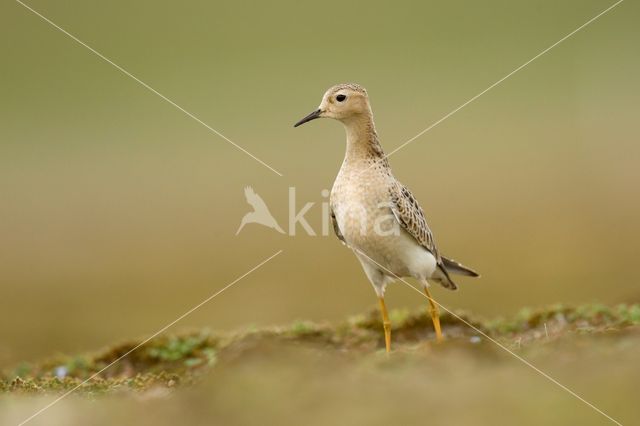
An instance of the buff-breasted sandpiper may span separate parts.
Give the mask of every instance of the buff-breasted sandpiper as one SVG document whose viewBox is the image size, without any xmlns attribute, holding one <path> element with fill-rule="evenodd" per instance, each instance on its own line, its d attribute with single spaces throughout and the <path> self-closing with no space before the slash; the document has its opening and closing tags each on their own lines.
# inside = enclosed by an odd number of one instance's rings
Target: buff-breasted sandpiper
<svg viewBox="0 0 640 426">
<path fill-rule="evenodd" d="M 384 295 L 387 284 L 399 278 L 411 277 L 417 279 L 423 287 L 430 304 L 429 312 L 432 318 L 437 340 L 442 340 L 438 306 L 434 301 L 429 290 L 429 281 L 437 282 L 447 289 L 454 290 L 458 288 L 449 275 L 456 274 L 477 277 L 477 273 L 457 262 L 446 258 L 439 253 L 433 235 L 428 226 L 422 209 L 410 191 L 394 177 L 375 130 L 371 108 L 366 90 L 357 84 L 339 84 L 326 91 L 318 108 L 296 123 L 295 127 L 318 118 L 332 118 L 344 123 L 347 139 L 345 157 L 332 189 L 330 198 L 331 216 L 336 235 L 343 243 L 352 249 L 362 265 L 378 296 L 383 320 L 386 352 L 390 352 L 391 326 L 384 300 Z"/>
</svg>

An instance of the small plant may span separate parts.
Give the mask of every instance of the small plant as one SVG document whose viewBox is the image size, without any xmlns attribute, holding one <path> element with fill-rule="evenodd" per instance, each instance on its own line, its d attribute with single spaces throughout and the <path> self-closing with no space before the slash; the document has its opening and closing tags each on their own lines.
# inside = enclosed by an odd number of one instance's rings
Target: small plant
<svg viewBox="0 0 640 426">
<path fill-rule="evenodd" d="M 188 336 L 184 337 L 180 336 L 171 336 L 165 340 L 147 349 L 147 355 L 153 359 L 166 362 L 173 362 L 185 359 L 192 358 L 196 355 L 196 351 L 205 345 L 207 341 L 206 335 L 202 334 L 194 336 Z"/>
<path fill-rule="evenodd" d="M 303 335 L 315 332 L 316 327 L 315 326 L 312 322 L 299 320 L 295 322 L 294 322 L 292 326 L 291 327 L 291 331 L 296 335 Z"/>
</svg>

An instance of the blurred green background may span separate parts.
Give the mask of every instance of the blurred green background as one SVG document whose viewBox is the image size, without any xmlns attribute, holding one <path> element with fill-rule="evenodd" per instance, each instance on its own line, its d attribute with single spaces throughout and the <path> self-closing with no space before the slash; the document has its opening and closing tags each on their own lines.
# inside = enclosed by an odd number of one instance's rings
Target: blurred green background
<svg viewBox="0 0 640 426">
<path fill-rule="evenodd" d="M 288 186 L 297 188 L 298 204 L 315 201 L 307 218 L 319 230 L 323 189 L 329 189 L 342 161 L 345 134 L 338 123 L 320 120 L 295 130 L 292 124 L 317 106 L 327 86 L 353 80 L 368 88 L 382 141 L 387 153 L 612 4 L 604 1 L 455 2 L 274 2 L 32 1 L 29 5 L 283 173 L 280 178 L 13 1 L 0 4 L 0 367 L 60 352 L 81 352 L 156 330 L 281 248 L 283 254 L 183 321 L 180 325 L 223 329 L 290 322 L 297 318 L 335 321 L 373 306 L 375 296 L 355 257 L 333 237 L 286 236 L 253 224 L 234 236 L 243 215 L 249 211 L 242 189 L 249 184 L 263 197 L 282 226 L 286 226 Z M 437 288 L 435 295 L 446 307 L 471 310 L 489 317 L 512 313 L 523 306 L 567 302 L 631 302 L 640 300 L 640 270 L 635 266 L 640 246 L 638 106 L 640 64 L 637 3 L 628 0 L 390 158 L 396 174 L 419 198 L 442 251 L 480 270 L 482 280 L 463 282 L 456 294 Z M 398 284 L 387 291 L 391 309 L 423 306 L 423 299 Z"/>
</svg>

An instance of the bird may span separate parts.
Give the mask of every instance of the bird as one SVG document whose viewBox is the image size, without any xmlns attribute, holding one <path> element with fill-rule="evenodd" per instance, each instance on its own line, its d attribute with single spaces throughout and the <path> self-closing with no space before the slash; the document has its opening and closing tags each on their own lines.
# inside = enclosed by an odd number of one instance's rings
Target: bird
<svg viewBox="0 0 640 426">
<path fill-rule="evenodd" d="M 249 223 L 257 223 L 273 229 L 283 234 L 285 233 L 272 215 L 263 199 L 254 191 L 252 187 L 246 186 L 244 192 L 247 203 L 253 207 L 254 211 L 248 213 L 243 216 L 241 223 L 236 233 L 237 236 L 244 226 Z"/>
<path fill-rule="evenodd" d="M 387 284 L 402 278 L 414 278 L 419 281 L 429 302 L 428 310 L 432 320 L 437 342 L 441 342 L 443 338 L 438 307 L 430 292 L 430 282 L 435 282 L 450 290 L 456 290 L 457 286 L 450 276 L 456 274 L 471 277 L 479 277 L 478 273 L 456 261 L 443 256 L 439 251 L 422 209 L 409 189 L 398 181 L 394 176 L 377 134 L 367 91 L 360 85 L 352 83 L 334 85 L 326 91 L 318 108 L 294 124 L 294 128 L 318 118 L 330 118 L 342 122 L 346 133 L 346 149 L 344 159 L 331 190 L 329 202 L 330 214 L 335 233 L 339 240 L 353 251 L 375 291 L 379 301 L 387 353 L 391 352 L 391 325 L 384 298 Z"/>
</svg>

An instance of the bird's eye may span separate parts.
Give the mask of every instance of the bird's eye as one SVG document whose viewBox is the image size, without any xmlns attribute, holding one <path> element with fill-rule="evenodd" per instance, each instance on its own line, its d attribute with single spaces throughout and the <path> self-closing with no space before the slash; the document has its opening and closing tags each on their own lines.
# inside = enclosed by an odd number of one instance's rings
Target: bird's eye
<svg viewBox="0 0 640 426">
<path fill-rule="evenodd" d="M 346 95 L 341 94 L 336 96 L 336 100 L 339 102 L 343 102 L 346 98 Z"/>
</svg>

